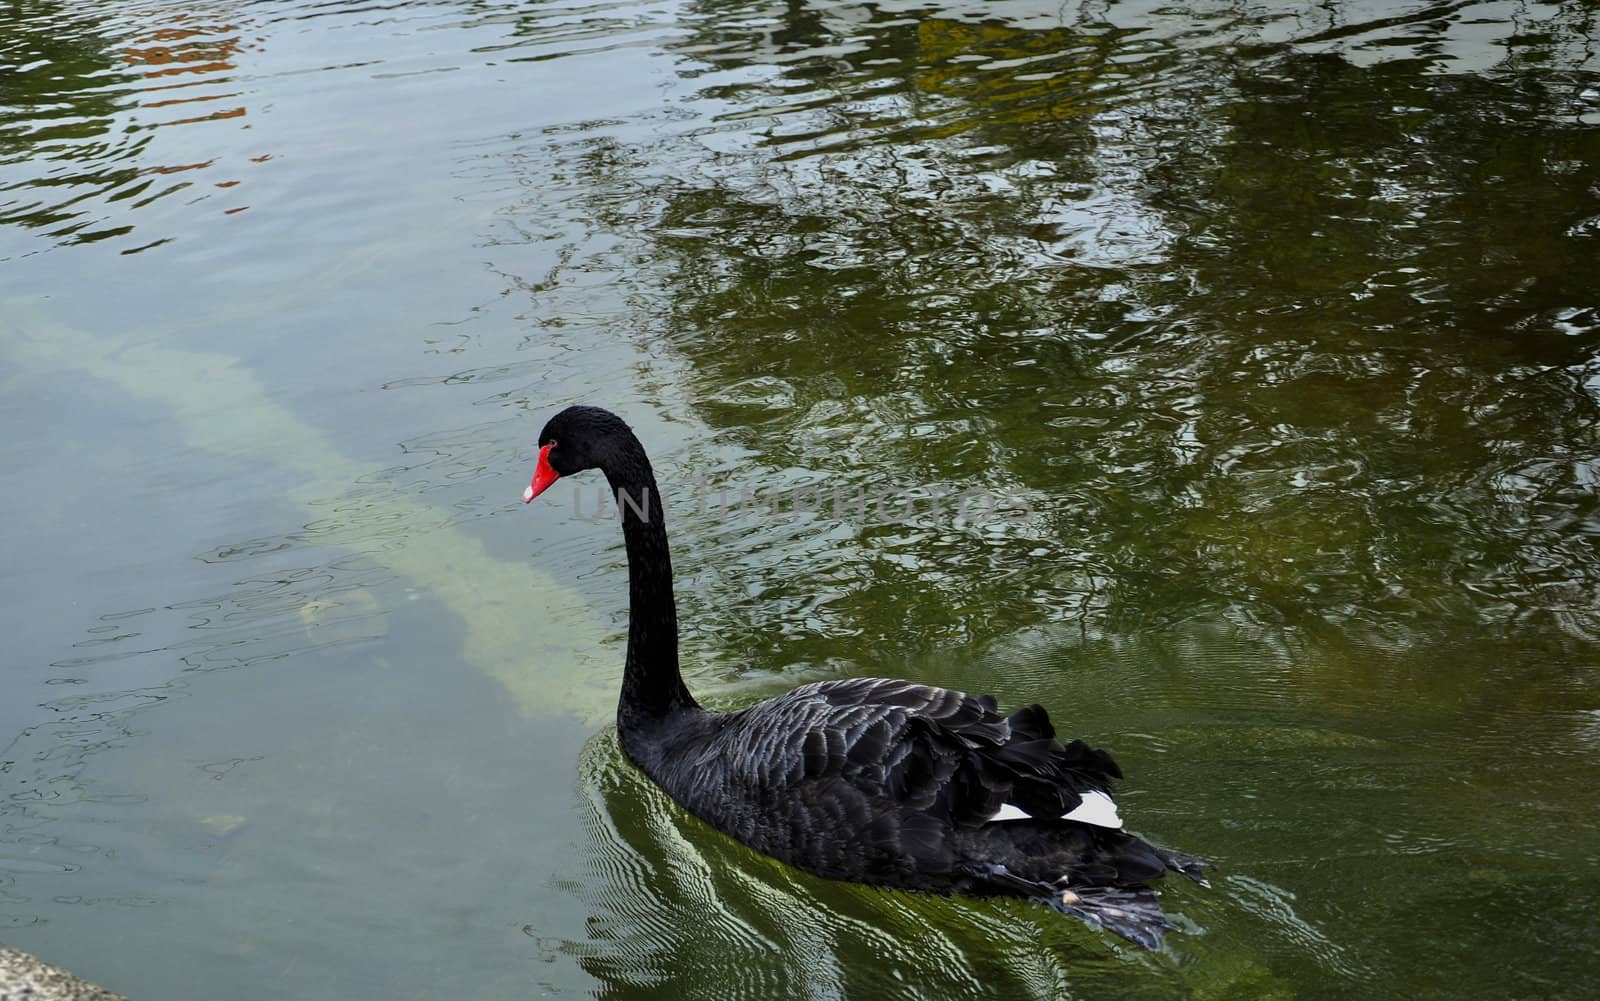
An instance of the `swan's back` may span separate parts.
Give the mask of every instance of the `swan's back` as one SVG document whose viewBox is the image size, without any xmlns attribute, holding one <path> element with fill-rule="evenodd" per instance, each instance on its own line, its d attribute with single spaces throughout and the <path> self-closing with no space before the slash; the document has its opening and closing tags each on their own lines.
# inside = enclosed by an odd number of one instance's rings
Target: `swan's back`
<svg viewBox="0 0 1600 1001">
<path fill-rule="evenodd" d="M 897 680 L 853 679 L 807 685 L 735 713 L 705 714 L 698 738 L 645 766 L 676 799 L 714 826 L 770 855 L 825 876 L 924 888 L 948 888 L 959 858 L 957 833 L 993 824 L 1007 807 L 1041 819 L 1056 819 L 1078 807 L 1084 795 L 1108 790 L 1120 772 L 1110 756 L 1078 741 L 1064 747 L 1055 740 L 1047 713 L 1036 705 L 1002 717 L 993 698 Z"/>
</svg>

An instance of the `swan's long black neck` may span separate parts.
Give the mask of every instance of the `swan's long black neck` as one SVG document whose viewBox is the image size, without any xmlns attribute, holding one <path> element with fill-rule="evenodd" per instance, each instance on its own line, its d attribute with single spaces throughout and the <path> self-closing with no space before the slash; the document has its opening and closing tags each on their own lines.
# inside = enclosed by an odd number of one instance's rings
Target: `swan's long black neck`
<svg viewBox="0 0 1600 1001">
<path fill-rule="evenodd" d="M 629 571 L 630 619 L 625 669 L 618 714 L 619 728 L 625 729 L 633 722 L 662 717 L 675 710 L 698 707 L 682 681 L 678 657 L 678 635 L 672 570 L 662 503 L 650 463 L 639 443 L 630 435 L 603 469 L 620 509 Z"/>
</svg>

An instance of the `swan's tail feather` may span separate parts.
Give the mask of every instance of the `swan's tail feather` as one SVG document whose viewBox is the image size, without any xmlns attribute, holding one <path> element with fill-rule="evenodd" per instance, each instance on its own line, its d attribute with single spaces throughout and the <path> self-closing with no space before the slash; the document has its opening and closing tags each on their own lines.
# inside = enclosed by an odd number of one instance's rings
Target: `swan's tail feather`
<svg viewBox="0 0 1600 1001">
<path fill-rule="evenodd" d="M 1211 863 L 1201 859 L 1168 849 L 1154 848 L 1155 853 L 1165 864 L 1167 869 L 1182 874 L 1202 886 L 1210 886 L 1205 874 Z"/>
<path fill-rule="evenodd" d="M 1097 929 L 1104 928 L 1138 945 L 1153 950 L 1161 948 L 1165 931 L 1174 928 L 1162 911 L 1155 891 L 1147 887 L 1132 887 L 1068 885 L 1069 876 L 1052 883 L 1029 879 L 1011 872 L 1003 864 L 983 863 L 967 867 L 967 874 L 975 881 L 961 888 L 967 892 L 998 893 L 1020 896 L 1046 905 L 1062 913 L 1078 917 Z"/>
<path fill-rule="evenodd" d="M 1162 946 L 1164 933 L 1174 927 L 1161 910 L 1156 892 L 1147 888 L 1081 887 L 1060 891 L 1047 897 L 1034 897 L 1062 913 L 1078 916 L 1094 927 L 1102 927 L 1146 949 L 1157 950 Z"/>
</svg>

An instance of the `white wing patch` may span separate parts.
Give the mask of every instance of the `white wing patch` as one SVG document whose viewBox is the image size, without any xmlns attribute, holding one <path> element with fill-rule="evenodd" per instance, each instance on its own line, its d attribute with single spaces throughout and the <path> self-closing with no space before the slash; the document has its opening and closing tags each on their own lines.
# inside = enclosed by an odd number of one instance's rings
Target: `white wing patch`
<svg viewBox="0 0 1600 1001">
<path fill-rule="evenodd" d="M 1080 805 L 1062 817 L 1066 819 L 1120 830 L 1123 826 L 1116 804 L 1108 794 L 1097 790 L 1082 792 Z"/>
<path fill-rule="evenodd" d="M 1081 802 L 1076 808 L 1060 818 L 1119 830 L 1124 826 L 1115 803 L 1108 794 L 1097 790 L 1090 790 L 1081 794 Z M 988 821 L 997 822 L 1032 819 L 1030 815 L 1015 805 L 1006 803 Z"/>
</svg>

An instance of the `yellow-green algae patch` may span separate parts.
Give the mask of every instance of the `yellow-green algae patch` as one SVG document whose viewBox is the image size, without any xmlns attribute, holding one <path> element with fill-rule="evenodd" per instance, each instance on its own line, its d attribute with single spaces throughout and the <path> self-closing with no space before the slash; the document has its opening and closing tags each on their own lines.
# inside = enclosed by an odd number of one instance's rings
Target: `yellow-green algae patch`
<svg viewBox="0 0 1600 1001">
<path fill-rule="evenodd" d="M 621 665 L 614 653 L 601 646 L 606 636 L 590 607 L 577 594 L 538 569 L 493 558 L 480 540 L 450 525 L 398 536 L 385 551 L 366 554 L 425 588 L 465 623 L 463 660 L 500 683 L 523 712 L 572 715 L 592 724 L 612 717 Z M 74 369 L 108 382 L 129 395 L 167 407 L 184 439 L 194 447 L 294 471 L 302 480 L 288 499 L 307 506 L 347 492 L 355 481 L 379 470 L 343 455 L 326 436 L 274 400 L 253 373 L 232 356 L 133 342 L 113 346 L 90 334 L 55 321 L 27 303 L 12 300 L 0 312 L 0 335 L 13 357 L 39 371 Z M 440 512 L 409 497 L 363 496 L 367 518 L 389 524 L 438 523 Z"/>
</svg>

